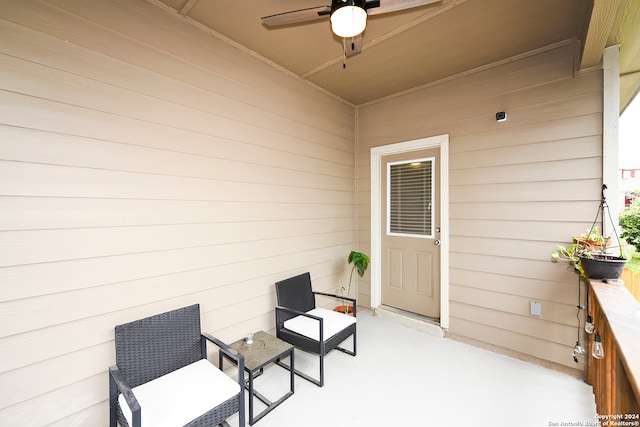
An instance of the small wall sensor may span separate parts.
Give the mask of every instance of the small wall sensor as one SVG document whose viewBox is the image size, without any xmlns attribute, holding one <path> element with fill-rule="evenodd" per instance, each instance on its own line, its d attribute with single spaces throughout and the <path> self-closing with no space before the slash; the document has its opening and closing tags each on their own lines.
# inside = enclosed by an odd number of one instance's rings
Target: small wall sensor
<svg viewBox="0 0 640 427">
<path fill-rule="evenodd" d="M 541 303 L 537 301 L 531 301 L 530 304 L 530 314 L 534 316 L 541 316 L 542 314 L 542 310 Z"/>
<path fill-rule="evenodd" d="M 503 122 L 507 120 L 507 116 L 506 112 L 497 112 L 496 115 L 496 120 L 499 122 Z"/>
</svg>

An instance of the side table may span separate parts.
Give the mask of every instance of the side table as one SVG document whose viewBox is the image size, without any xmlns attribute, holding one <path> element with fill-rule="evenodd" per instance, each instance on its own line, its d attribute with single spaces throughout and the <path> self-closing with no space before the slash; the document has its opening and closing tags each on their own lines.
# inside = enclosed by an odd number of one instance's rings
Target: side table
<svg viewBox="0 0 640 427">
<path fill-rule="evenodd" d="M 245 370 L 248 374 L 248 378 L 245 382 L 245 386 L 249 392 L 249 424 L 252 425 L 274 409 L 294 393 L 294 347 L 291 345 L 263 331 L 260 331 L 253 334 L 253 344 L 247 344 L 244 338 L 228 345 L 234 350 L 244 356 L 244 363 Z M 262 374 L 264 367 L 272 363 L 277 362 L 287 357 L 290 357 L 290 390 L 273 403 L 263 395 L 254 389 L 254 379 Z M 254 417 L 254 396 L 259 399 L 268 407 Z M 220 351 L 219 360 L 219 365 L 222 370 L 223 357 L 223 353 Z"/>
</svg>

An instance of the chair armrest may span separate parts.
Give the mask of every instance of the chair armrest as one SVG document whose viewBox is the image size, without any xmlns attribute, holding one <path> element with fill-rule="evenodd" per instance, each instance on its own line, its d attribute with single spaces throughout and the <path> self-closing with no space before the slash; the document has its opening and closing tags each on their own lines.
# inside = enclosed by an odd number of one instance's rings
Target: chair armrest
<svg viewBox="0 0 640 427">
<path fill-rule="evenodd" d="M 314 295 L 320 295 L 325 296 L 334 297 L 341 300 L 346 300 L 352 302 L 355 307 L 356 304 L 356 299 L 354 298 L 346 297 L 335 294 L 328 293 L 316 291 L 312 291 Z"/>
<path fill-rule="evenodd" d="M 321 317 L 297 310 L 285 307 L 280 306 L 276 306 L 276 318 L 279 312 L 285 312 L 297 315 L 302 316 L 318 321 L 320 342 L 322 342 L 324 333 L 323 330 L 323 321 L 325 321 Z M 276 323 L 276 328 L 284 327 L 284 321 L 280 326 L 278 319 Z"/>
<path fill-rule="evenodd" d="M 225 343 L 217 338 L 208 333 L 202 333 L 202 337 L 216 345 L 219 349 L 220 353 L 220 361 L 223 355 L 233 361 L 237 365 L 238 371 L 238 383 L 243 391 L 245 382 L 244 371 L 244 356 L 235 350 L 230 347 Z M 241 405 L 244 409 L 244 396 L 241 392 L 242 397 L 242 401 Z M 222 365 L 220 362 L 220 367 L 222 370 Z"/>
<path fill-rule="evenodd" d="M 284 327 L 284 322 L 287 320 L 300 315 L 303 316 L 307 314 L 302 311 L 282 306 L 275 306 L 276 322 L 276 328 L 278 331 Z"/>
<path fill-rule="evenodd" d="M 316 318 L 316 316 L 310 315 L 309 315 L 305 312 L 298 310 L 286 307 L 280 306 L 276 306 L 275 308 L 276 312 L 281 311 L 291 314 L 298 315 L 302 315 L 307 316 L 312 318 Z"/>
<path fill-rule="evenodd" d="M 238 376 L 237 381 L 240 387 L 239 400 L 239 417 L 240 417 L 238 425 L 243 427 L 245 424 L 245 417 L 244 413 L 245 409 L 245 394 L 244 396 L 245 381 L 244 356 L 230 347 L 222 341 L 208 333 L 201 333 L 202 338 L 205 342 L 210 341 L 219 348 L 219 369 L 222 369 L 223 359 L 223 355 L 233 361 L 237 365 L 238 371 Z M 225 421 L 220 425 L 228 425 Z"/>
<path fill-rule="evenodd" d="M 126 382 L 118 367 L 112 365 L 109 369 L 110 381 L 110 390 L 112 394 L 111 399 L 113 399 L 114 408 L 117 407 L 118 394 L 121 393 L 124 397 L 132 413 L 132 417 L 133 427 L 137 427 L 141 425 L 141 407 L 130 387 Z"/>
<path fill-rule="evenodd" d="M 276 306 L 276 311 L 283 311 L 298 315 L 301 315 L 322 322 L 323 320 L 321 317 L 310 314 L 306 312 L 299 311 L 299 310 L 292 309 L 285 307 L 280 306 Z"/>
<path fill-rule="evenodd" d="M 313 291 L 314 296 L 315 295 L 319 295 L 331 297 L 334 297 L 343 301 L 349 301 L 352 303 L 353 311 L 353 316 L 356 317 L 356 310 L 357 300 L 354 298 L 346 297 L 335 294 L 327 293 L 323 292 Z"/>
<path fill-rule="evenodd" d="M 244 383 L 244 356 L 235 350 L 230 347 L 225 343 L 217 338 L 208 333 L 202 333 L 202 336 L 217 346 L 222 353 L 231 360 L 238 366 L 239 374 L 239 382 L 243 387 Z"/>
</svg>

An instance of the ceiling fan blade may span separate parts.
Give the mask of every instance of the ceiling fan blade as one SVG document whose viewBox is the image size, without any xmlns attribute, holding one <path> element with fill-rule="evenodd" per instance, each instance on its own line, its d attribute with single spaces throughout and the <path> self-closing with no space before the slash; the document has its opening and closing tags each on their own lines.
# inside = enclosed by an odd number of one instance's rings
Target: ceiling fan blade
<svg viewBox="0 0 640 427">
<path fill-rule="evenodd" d="M 380 6 L 367 7 L 367 15 L 374 15 L 393 12 L 412 8 L 426 5 L 440 1 L 440 0 L 379 0 Z"/>
<path fill-rule="evenodd" d="M 345 56 L 348 58 L 353 56 L 361 52 L 362 50 L 363 33 L 362 33 L 354 37 L 343 38 Z"/>
<path fill-rule="evenodd" d="M 262 22 L 267 26 L 275 26 L 310 21 L 322 18 L 329 15 L 331 11 L 331 6 L 319 6 L 316 7 L 293 11 L 267 16 L 261 18 Z"/>
</svg>

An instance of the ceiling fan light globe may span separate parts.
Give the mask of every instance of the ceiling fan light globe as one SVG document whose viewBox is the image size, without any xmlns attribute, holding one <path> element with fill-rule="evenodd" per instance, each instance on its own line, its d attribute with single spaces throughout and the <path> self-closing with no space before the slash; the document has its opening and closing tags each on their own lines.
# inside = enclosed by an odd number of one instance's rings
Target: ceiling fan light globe
<svg viewBox="0 0 640 427">
<path fill-rule="evenodd" d="M 334 10 L 331 14 L 331 18 L 330 19 L 333 33 L 340 37 L 353 37 L 358 35 L 363 32 L 366 26 L 367 12 L 362 7 L 350 5 L 346 5 Z"/>
</svg>

